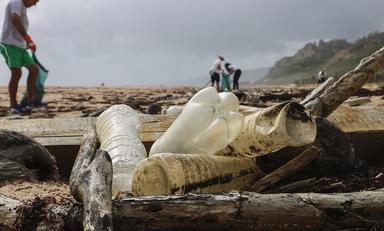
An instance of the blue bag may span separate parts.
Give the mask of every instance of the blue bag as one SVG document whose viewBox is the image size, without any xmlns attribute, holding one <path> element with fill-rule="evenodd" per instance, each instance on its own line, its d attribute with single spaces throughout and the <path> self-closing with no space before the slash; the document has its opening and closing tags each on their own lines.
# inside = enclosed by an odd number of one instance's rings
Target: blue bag
<svg viewBox="0 0 384 231">
<path fill-rule="evenodd" d="M 231 91 L 231 86 L 230 75 L 223 72 L 221 76 L 221 91 Z"/>
<path fill-rule="evenodd" d="M 34 62 L 38 67 L 38 73 L 36 81 L 36 103 L 41 103 L 43 99 L 44 93 L 44 87 L 48 74 L 49 71 L 39 62 L 34 52 L 32 55 L 32 58 Z M 20 103 L 24 108 L 27 104 L 28 93 L 26 92 L 24 92 Z"/>
</svg>

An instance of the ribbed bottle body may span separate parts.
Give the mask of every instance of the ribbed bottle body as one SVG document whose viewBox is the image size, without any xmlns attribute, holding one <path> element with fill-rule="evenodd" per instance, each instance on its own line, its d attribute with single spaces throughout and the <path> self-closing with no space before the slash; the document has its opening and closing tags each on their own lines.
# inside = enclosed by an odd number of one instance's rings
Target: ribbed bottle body
<svg viewBox="0 0 384 231">
<path fill-rule="evenodd" d="M 119 192 L 128 191 L 132 191 L 131 183 L 133 170 L 138 163 L 146 158 L 147 156 L 145 148 L 140 139 L 139 135 L 140 121 L 138 113 L 128 106 L 126 105 L 114 105 L 103 112 L 98 118 L 96 124 L 97 133 L 100 140 L 100 148 L 108 152 L 112 160 L 113 171 L 112 194 L 115 195 Z"/>
</svg>

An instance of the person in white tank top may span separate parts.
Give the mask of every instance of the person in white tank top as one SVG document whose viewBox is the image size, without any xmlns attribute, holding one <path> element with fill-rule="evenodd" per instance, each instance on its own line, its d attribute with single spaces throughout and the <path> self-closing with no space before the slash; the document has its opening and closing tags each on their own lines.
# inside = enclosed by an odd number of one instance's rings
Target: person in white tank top
<svg viewBox="0 0 384 231">
<path fill-rule="evenodd" d="M 222 62 L 224 61 L 224 57 L 220 55 L 219 55 L 217 59 L 216 59 L 212 65 L 209 70 L 209 75 L 211 79 L 211 86 L 215 86 L 213 85 L 216 84 L 216 88 L 219 93 L 220 88 L 219 87 L 220 77 L 220 73 L 222 69 Z"/>
</svg>

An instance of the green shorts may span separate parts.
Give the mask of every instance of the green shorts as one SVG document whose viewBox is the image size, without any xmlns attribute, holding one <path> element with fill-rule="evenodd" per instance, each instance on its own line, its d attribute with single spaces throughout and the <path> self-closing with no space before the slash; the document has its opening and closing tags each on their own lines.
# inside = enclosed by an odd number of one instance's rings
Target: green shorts
<svg viewBox="0 0 384 231">
<path fill-rule="evenodd" d="M 20 68 L 24 66 L 28 66 L 34 63 L 32 58 L 30 54 L 27 51 L 27 49 L 20 48 L 12 45 L 4 44 L 0 44 L 0 51 L 3 56 L 4 56 L 5 60 L 6 63 L 9 68 Z"/>
</svg>

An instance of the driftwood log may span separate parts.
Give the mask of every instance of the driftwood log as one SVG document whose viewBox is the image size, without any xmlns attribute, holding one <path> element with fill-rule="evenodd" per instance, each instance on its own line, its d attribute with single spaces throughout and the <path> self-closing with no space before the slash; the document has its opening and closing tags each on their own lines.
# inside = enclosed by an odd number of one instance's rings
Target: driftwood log
<svg viewBox="0 0 384 231">
<path fill-rule="evenodd" d="M 379 230 L 384 227 L 384 194 L 383 190 L 349 193 L 326 194 L 310 193 L 284 194 L 235 193 L 225 194 L 190 194 L 179 196 L 146 197 L 138 198 L 127 197 L 113 201 L 113 216 L 114 230 L 260 230 L 326 230 L 349 229 Z M 34 227 L 38 227 L 42 230 L 79 230 L 83 209 L 81 204 L 57 205 L 53 201 L 40 204 L 39 212 L 48 214 L 45 218 L 40 220 Z M 30 205 L 0 195 L 0 230 L 21 230 L 14 227 L 24 219 L 28 219 L 19 211 L 31 209 Z M 41 201 L 47 201 L 44 197 Z"/>
<path fill-rule="evenodd" d="M 300 102 L 303 106 L 304 105 L 309 102 L 316 99 L 317 98 L 327 89 L 332 85 L 335 83 L 335 79 L 333 77 L 329 77 L 328 79 L 313 90 Z"/>
<path fill-rule="evenodd" d="M 102 231 L 107 230 L 112 230 L 112 196 L 111 192 L 112 182 L 112 162 L 107 152 L 100 150 L 95 152 L 97 141 L 96 131 L 93 127 L 89 127 L 84 134 L 83 140 L 70 177 L 70 185 L 71 193 L 78 201 L 83 203 L 84 208 L 83 219 L 83 224 L 84 230 L 98 230 Z"/>
<path fill-rule="evenodd" d="M 40 144 L 28 137 L 20 133 L 13 131 L 0 129 L 0 181 L 21 179 L 28 180 L 50 180 L 57 181 L 59 180 L 59 176 L 55 158 L 51 155 L 47 149 Z"/>
<path fill-rule="evenodd" d="M 263 192 L 267 193 L 285 193 L 304 192 L 309 192 L 305 190 L 309 189 L 307 188 L 312 188 L 319 180 L 315 177 L 313 177 L 308 179 L 296 181 L 280 186 L 274 187 L 272 189 L 268 190 L 268 189 Z"/>
<path fill-rule="evenodd" d="M 114 218 L 115 224 L 119 224 L 117 230 L 123 230 L 129 227 L 143 230 L 147 229 L 166 230 L 293 230 L 297 229 L 304 230 L 329 230 L 366 227 L 373 227 L 377 225 L 383 225 L 384 217 L 384 191 L 363 192 L 338 194 L 316 194 L 312 193 L 298 194 L 278 194 L 236 193 L 220 195 L 206 195 L 190 194 L 183 196 L 128 198 L 114 202 Z"/>
</svg>

